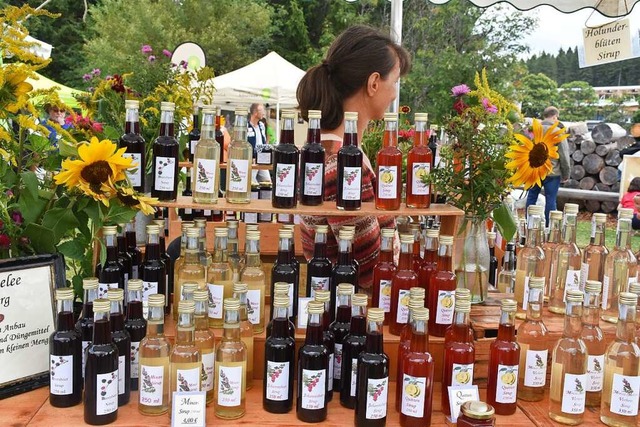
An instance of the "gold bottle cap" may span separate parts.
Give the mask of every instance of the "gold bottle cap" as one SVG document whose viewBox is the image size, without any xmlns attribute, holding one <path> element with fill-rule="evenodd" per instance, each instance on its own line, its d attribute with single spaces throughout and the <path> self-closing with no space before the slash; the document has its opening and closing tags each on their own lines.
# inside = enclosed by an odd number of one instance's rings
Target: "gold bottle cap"
<svg viewBox="0 0 640 427">
<path fill-rule="evenodd" d="M 414 119 L 417 123 L 419 121 L 423 122 L 427 122 L 428 120 L 428 113 L 427 113 L 418 112 L 414 114 Z"/>
<path fill-rule="evenodd" d="M 582 303 L 584 299 L 584 295 L 583 292 L 578 289 L 571 289 L 566 291 L 566 301 L 569 302 L 574 302 L 578 303 L 578 302 Z"/>
<path fill-rule="evenodd" d="M 194 301 L 208 301 L 208 291 L 203 289 L 201 290 L 195 290 L 193 293 L 193 297 Z"/>
<path fill-rule="evenodd" d="M 339 283 L 337 287 L 337 294 L 340 295 L 353 295 L 355 292 L 355 288 L 352 284 L 346 283 Z"/>
<path fill-rule="evenodd" d="M 182 222 L 181 225 L 181 231 L 184 233 L 190 228 L 194 227 L 194 223 L 189 221 L 185 222 Z"/>
<path fill-rule="evenodd" d="M 258 231 L 259 229 L 258 225 L 256 224 L 247 224 L 246 227 L 246 231 Z"/>
<path fill-rule="evenodd" d="M 295 110 L 291 110 L 287 109 L 288 110 L 282 110 L 281 114 L 282 118 L 293 119 L 294 119 L 297 117 L 297 113 Z"/>
<path fill-rule="evenodd" d="M 124 290 L 120 288 L 112 288 L 107 290 L 107 299 L 110 301 L 123 301 L 124 299 Z"/>
<path fill-rule="evenodd" d="M 255 240 L 259 241 L 260 239 L 260 231 L 256 230 L 248 230 L 245 235 L 245 239 L 248 240 Z"/>
<path fill-rule="evenodd" d="M 234 283 L 233 286 L 233 293 L 246 293 L 248 290 L 248 284 L 244 283 Z"/>
<path fill-rule="evenodd" d="M 154 224 L 149 224 L 147 225 L 146 226 L 146 232 L 147 234 L 158 235 L 160 232 L 160 228 L 158 225 Z"/>
<path fill-rule="evenodd" d="M 420 224 L 416 222 L 414 222 L 409 224 L 409 230 L 412 230 L 410 231 L 415 232 L 420 230 Z"/>
<path fill-rule="evenodd" d="M 603 213 L 594 213 L 593 216 L 595 222 L 599 224 L 605 224 L 607 219 L 607 215 Z"/>
<path fill-rule="evenodd" d="M 155 219 L 151 222 L 154 224 L 158 226 L 162 229 L 164 228 L 165 224 L 165 220 L 163 219 Z"/>
<path fill-rule="evenodd" d="M 401 234 L 400 236 L 400 240 L 401 244 L 412 244 L 414 243 L 414 239 L 413 235 L 409 234 Z"/>
<path fill-rule="evenodd" d="M 234 112 L 236 116 L 243 116 L 247 115 L 247 108 L 245 107 L 239 107 L 235 108 Z"/>
<path fill-rule="evenodd" d="M 321 119 L 322 114 L 321 110 L 308 110 L 308 118 L 311 119 Z"/>
<path fill-rule="evenodd" d="M 148 304 L 149 306 L 160 307 L 164 307 L 165 303 L 165 295 L 161 294 L 153 294 L 148 296 Z"/>
<path fill-rule="evenodd" d="M 411 287 L 410 290 L 410 298 L 418 298 L 425 299 L 426 297 L 426 291 L 424 288 L 418 287 Z"/>
<path fill-rule="evenodd" d="M 311 314 L 323 314 L 324 312 L 324 304 L 317 300 L 316 301 L 312 301 L 308 303 L 307 308 L 308 313 Z M 317 298 L 317 293 L 316 296 Z"/>
<path fill-rule="evenodd" d="M 274 294 L 285 293 L 283 294 L 288 294 L 289 292 L 289 284 L 286 282 L 275 282 L 274 287 Z"/>
<path fill-rule="evenodd" d="M 109 313 L 110 311 L 110 301 L 106 299 L 97 299 L 93 301 L 93 309 L 94 313 L 100 312 L 103 313 Z"/>
<path fill-rule="evenodd" d="M 428 321 L 429 319 L 429 311 L 427 308 L 421 307 L 419 308 L 413 309 L 412 314 L 413 319 L 416 320 Z"/>
<path fill-rule="evenodd" d="M 354 225 L 343 225 L 342 227 L 341 225 L 341 230 L 344 230 L 349 231 L 355 233 L 356 229 L 356 226 Z"/>
<path fill-rule="evenodd" d="M 395 233 L 395 230 L 392 228 L 382 228 L 381 231 L 381 236 L 384 238 L 393 238 Z"/>
<path fill-rule="evenodd" d="M 129 292 L 130 291 L 142 291 L 143 287 L 143 281 L 140 279 L 129 279 L 127 286 Z"/>
<path fill-rule="evenodd" d="M 629 292 L 638 295 L 640 294 L 640 283 L 636 282 L 631 282 L 633 283 L 629 284 Z"/>
<path fill-rule="evenodd" d="M 194 221 L 195 227 L 200 228 L 205 228 L 206 226 L 206 222 L 207 222 L 206 218 L 202 217 L 197 217 L 199 218 L 194 218 L 193 223 Z"/>
<path fill-rule="evenodd" d="M 390 112 L 386 112 L 388 113 L 384 113 L 384 121 L 398 121 L 398 114 L 396 113 Z"/>
<path fill-rule="evenodd" d="M 538 277 L 534 276 L 529 278 L 529 288 L 539 289 L 543 289 L 544 288 L 545 278 L 543 277 Z"/>
<path fill-rule="evenodd" d="M 341 229 L 338 233 L 338 239 L 341 240 L 351 240 L 353 237 L 353 233 L 347 230 Z"/>
<path fill-rule="evenodd" d="M 200 232 L 198 228 L 196 227 L 191 227 L 186 230 L 187 237 L 198 237 L 200 236 Z"/>
<path fill-rule="evenodd" d="M 600 294 L 602 290 L 602 284 L 600 281 L 594 280 L 587 280 L 585 286 L 585 290 L 587 293 L 594 294 Z"/>
<path fill-rule="evenodd" d="M 362 293 L 357 293 L 352 296 L 352 301 L 351 299 L 352 306 L 355 306 L 366 307 L 368 303 L 368 298 L 366 294 Z"/>
<path fill-rule="evenodd" d="M 274 307 L 287 308 L 289 307 L 289 300 L 288 296 L 279 294 L 274 297 L 273 301 Z"/>
<path fill-rule="evenodd" d="M 171 102 L 161 102 L 161 111 L 175 111 L 175 103 Z"/>
<path fill-rule="evenodd" d="M 329 290 L 317 290 L 315 293 L 315 301 L 321 302 L 325 303 L 330 301 L 330 297 L 331 293 Z"/>
<path fill-rule="evenodd" d="M 456 298 L 454 308 L 455 312 L 465 313 L 469 313 L 471 309 L 471 304 L 470 300 L 468 300 Z"/>
<path fill-rule="evenodd" d="M 539 205 L 530 205 L 527 209 L 527 215 L 538 215 L 540 216 L 544 214 L 544 207 Z"/>
<path fill-rule="evenodd" d="M 227 227 L 228 228 L 235 228 L 237 229 L 239 225 L 239 221 L 237 220 L 231 219 L 226 221 Z"/>
<path fill-rule="evenodd" d="M 55 296 L 56 300 L 60 301 L 64 301 L 73 300 L 74 298 L 74 292 L 73 288 L 67 287 L 63 287 L 65 288 L 59 288 L 55 289 Z"/>
<path fill-rule="evenodd" d="M 461 412 L 466 416 L 470 418 L 480 420 L 487 419 L 491 419 L 494 415 L 495 411 L 493 407 L 485 402 L 479 401 L 468 401 L 463 403 L 461 407 Z"/>
<path fill-rule="evenodd" d="M 228 237 L 228 229 L 225 227 L 218 227 L 214 229 L 214 237 Z"/>
<path fill-rule="evenodd" d="M 112 235 L 116 235 L 117 233 L 117 226 L 103 226 L 102 231 L 103 235 L 105 236 Z"/>
<path fill-rule="evenodd" d="M 455 299 L 458 300 L 465 300 L 470 301 L 471 299 L 471 292 L 469 289 L 465 288 L 456 288 L 455 291 Z"/>
<path fill-rule="evenodd" d="M 328 225 L 316 225 L 315 228 L 316 233 L 327 234 L 328 232 Z"/>
<path fill-rule="evenodd" d="M 436 125 L 430 125 L 430 129 L 433 130 L 437 131 L 440 128 Z"/>
<path fill-rule="evenodd" d="M 216 107 L 212 105 L 206 105 L 202 107 L 202 113 L 205 114 L 216 114 Z"/>
<path fill-rule="evenodd" d="M 187 313 L 185 314 L 194 313 L 195 311 L 195 302 L 190 300 L 180 300 L 178 306 L 178 313 Z"/>
<path fill-rule="evenodd" d="M 278 231 L 278 235 L 280 239 L 290 238 L 292 237 L 292 233 L 291 230 L 283 228 L 280 228 Z"/>
<path fill-rule="evenodd" d="M 352 120 L 357 121 L 358 119 L 358 113 L 356 112 L 345 112 L 344 115 L 344 119 L 347 120 Z"/>
<path fill-rule="evenodd" d="M 439 243 L 442 245 L 453 245 L 453 236 L 445 235 L 440 235 L 439 238 Z"/>
<path fill-rule="evenodd" d="M 367 315 L 367 319 L 368 321 L 379 322 L 383 322 L 384 320 L 384 309 L 382 308 L 372 308 L 368 310 Z"/>
<path fill-rule="evenodd" d="M 501 301 L 501 308 L 503 312 L 513 312 L 517 311 L 517 303 L 515 300 L 511 299 L 505 299 Z"/>
<path fill-rule="evenodd" d="M 410 311 L 417 309 L 415 308 L 420 308 L 424 307 L 424 298 L 415 297 L 411 297 L 409 301 L 408 307 Z"/>
<path fill-rule="evenodd" d="M 618 211 L 618 219 L 632 219 L 634 214 L 634 213 L 633 209 L 625 208 L 619 208 Z"/>
<path fill-rule="evenodd" d="M 435 228 L 431 228 L 426 230 L 426 237 L 433 238 L 438 238 L 440 234 L 440 230 Z"/>
<path fill-rule="evenodd" d="M 83 278 L 82 282 L 82 286 L 84 290 L 93 290 L 98 289 L 99 283 L 99 279 L 95 277 L 86 277 L 88 278 Z"/>
<path fill-rule="evenodd" d="M 139 109 L 139 101 L 137 100 L 125 100 L 125 109 Z"/>
<path fill-rule="evenodd" d="M 638 295 L 634 293 L 628 292 L 621 292 L 619 295 L 619 303 L 625 305 L 634 306 L 638 305 L 637 304 Z"/>
<path fill-rule="evenodd" d="M 551 221 L 552 220 L 561 220 L 563 215 L 562 211 L 555 210 L 551 210 L 549 216 Z"/>
<path fill-rule="evenodd" d="M 194 282 L 184 282 L 182 286 L 182 293 L 191 293 L 196 292 L 194 291 L 198 289 L 198 283 Z"/>
<path fill-rule="evenodd" d="M 569 203 L 565 203 L 564 208 L 564 213 L 567 214 L 577 214 L 579 211 L 579 207 L 577 204 Z"/>
</svg>

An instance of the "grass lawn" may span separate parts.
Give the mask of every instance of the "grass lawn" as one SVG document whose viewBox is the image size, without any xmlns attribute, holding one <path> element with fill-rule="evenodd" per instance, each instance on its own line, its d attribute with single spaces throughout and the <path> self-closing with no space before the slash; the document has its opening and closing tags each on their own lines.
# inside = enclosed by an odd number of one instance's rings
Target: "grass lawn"
<svg viewBox="0 0 640 427">
<path fill-rule="evenodd" d="M 576 244 L 582 249 L 589 244 L 591 233 L 591 222 L 588 218 L 578 220 L 576 235 Z M 606 247 L 611 251 L 614 247 L 616 234 L 616 219 L 614 216 L 610 216 L 607 222 L 605 234 Z M 640 235 L 636 235 L 632 230 L 631 247 L 634 253 L 640 249 Z"/>
</svg>

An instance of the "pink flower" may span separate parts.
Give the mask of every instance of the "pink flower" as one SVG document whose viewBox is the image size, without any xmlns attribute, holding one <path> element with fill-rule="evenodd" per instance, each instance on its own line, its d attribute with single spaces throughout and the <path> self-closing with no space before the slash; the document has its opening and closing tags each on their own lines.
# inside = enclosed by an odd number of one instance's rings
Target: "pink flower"
<svg viewBox="0 0 640 427">
<path fill-rule="evenodd" d="M 96 133 L 102 133 L 104 129 L 102 124 L 98 122 L 94 122 L 91 126 L 93 131 Z"/>
<path fill-rule="evenodd" d="M 17 225 L 21 225 L 23 222 L 23 218 L 20 212 L 18 211 L 13 211 L 11 215 L 13 220 Z"/>
<path fill-rule="evenodd" d="M 166 49 L 163 49 L 162 54 L 167 57 L 170 58 L 172 56 L 172 52 Z"/>
<path fill-rule="evenodd" d="M 141 51 L 143 54 L 147 54 L 152 52 L 152 47 L 149 45 L 144 45 L 141 47 Z"/>
<path fill-rule="evenodd" d="M 88 74 L 84 74 L 82 78 L 83 78 L 83 81 L 87 82 L 87 81 L 91 80 L 93 76 L 92 75 L 87 73 Z"/>
<path fill-rule="evenodd" d="M 454 86 L 451 90 L 452 96 L 455 97 L 459 97 L 464 95 L 470 92 L 470 88 L 465 84 L 461 84 L 461 85 Z"/>
<path fill-rule="evenodd" d="M 486 112 L 494 114 L 498 112 L 498 111 L 497 107 L 492 104 L 491 103 L 488 98 L 484 98 L 481 100 Z"/>
<path fill-rule="evenodd" d="M 150 62 L 154 62 L 156 59 L 157 58 L 153 55 L 149 55 L 151 56 L 148 56 L 148 61 Z"/>
<path fill-rule="evenodd" d="M 8 248 L 10 245 L 11 241 L 7 234 L 0 234 L 0 247 L 3 248 Z"/>
<path fill-rule="evenodd" d="M 101 74 L 101 70 L 98 68 L 94 68 L 92 71 L 92 75 L 95 76 L 99 76 Z"/>
</svg>

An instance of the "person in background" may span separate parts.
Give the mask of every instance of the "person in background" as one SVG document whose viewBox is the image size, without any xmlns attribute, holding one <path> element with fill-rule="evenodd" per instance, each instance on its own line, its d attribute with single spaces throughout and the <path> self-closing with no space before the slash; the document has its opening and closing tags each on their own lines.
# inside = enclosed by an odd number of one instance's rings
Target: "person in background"
<svg viewBox="0 0 640 427">
<path fill-rule="evenodd" d="M 326 152 L 324 201 L 336 201 L 337 153 L 341 146 L 344 132 L 344 111 L 358 112 L 358 139 L 360 140 L 370 120 L 382 119 L 386 110 L 398 95 L 397 84 L 399 78 L 409 72 L 412 60 L 406 50 L 395 43 L 388 35 L 368 26 L 356 25 L 345 30 L 331 45 L 322 63 L 310 68 L 300 82 L 297 89 L 297 98 L 302 117 L 308 121 L 308 110 L 322 110 L 321 140 Z M 315 225 L 328 224 L 330 228 L 327 246 L 327 255 L 335 262 L 337 254 L 336 236 L 342 225 L 355 225 L 356 229 L 353 250 L 354 257 L 360 264 L 359 292 L 371 294 L 373 280 L 372 273 L 380 248 L 380 228 L 395 226 L 394 216 L 335 217 L 330 216 L 302 216 L 301 232 L 304 256 L 309 260 L 313 255 L 315 232 Z M 364 155 L 362 176 L 362 202 L 374 202 L 375 175 L 369 159 Z"/>
<path fill-rule="evenodd" d="M 57 145 L 57 141 L 59 137 L 56 130 L 50 122 L 60 125 L 65 130 L 71 127 L 71 125 L 65 123 L 66 111 L 62 108 L 54 104 L 48 103 L 44 105 L 44 109 L 46 116 L 43 120 L 43 126 L 47 128 L 50 132 L 49 139 L 55 147 Z"/>
<path fill-rule="evenodd" d="M 262 121 L 265 116 L 265 108 L 263 104 L 258 103 L 254 103 L 250 105 L 249 116 L 248 124 L 247 135 L 248 142 L 253 146 L 253 157 L 255 161 L 258 151 L 261 151 L 262 146 L 267 144 L 267 135 L 265 125 Z M 253 169 L 252 172 L 252 181 L 257 182 L 271 182 L 271 177 L 269 171 Z"/>
<path fill-rule="evenodd" d="M 628 208 L 634 210 L 634 215 L 632 219 L 632 228 L 637 230 L 640 229 L 640 219 L 638 218 L 640 203 L 640 177 L 634 177 L 630 182 L 626 193 L 624 193 L 620 201 L 619 208 Z"/>
</svg>

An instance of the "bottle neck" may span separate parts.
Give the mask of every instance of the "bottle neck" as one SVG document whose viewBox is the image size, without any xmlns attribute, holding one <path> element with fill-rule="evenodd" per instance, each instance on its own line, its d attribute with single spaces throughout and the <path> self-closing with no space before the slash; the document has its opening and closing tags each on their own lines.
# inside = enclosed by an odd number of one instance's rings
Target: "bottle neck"
<svg viewBox="0 0 640 427">
<path fill-rule="evenodd" d="M 235 117 L 234 128 L 233 133 L 234 131 L 234 135 L 233 142 L 247 142 L 247 118 L 243 115 L 236 115 Z"/>
<path fill-rule="evenodd" d="M 126 108 L 125 134 L 133 134 L 138 135 L 140 134 L 139 117 L 139 113 L 138 109 L 134 108 Z"/>
<path fill-rule="evenodd" d="M 106 261 L 117 261 L 118 257 L 117 243 L 116 240 L 117 240 L 116 235 L 105 235 L 104 238 L 104 242 L 106 249 L 106 256 L 107 254 Z"/>
<path fill-rule="evenodd" d="M 160 136 L 170 137 L 174 137 L 174 111 L 161 110 Z"/>
<path fill-rule="evenodd" d="M 288 117 L 283 120 L 283 127 L 281 131 L 280 136 L 279 144 L 294 144 L 294 131 L 293 118 Z"/>
<path fill-rule="evenodd" d="M 288 238 L 280 238 L 279 244 L 278 255 L 278 264 L 290 264 L 291 262 L 290 244 Z"/>
<path fill-rule="evenodd" d="M 240 339 L 240 314 L 239 309 L 235 309 L 231 310 L 226 309 L 224 312 L 223 335 L 225 339 L 230 340 L 236 340 L 236 341 Z"/>
<path fill-rule="evenodd" d="M 440 271 L 447 271 L 452 272 L 452 246 L 450 245 L 441 244 L 438 251 L 438 260 L 437 269 Z"/>
<path fill-rule="evenodd" d="M 582 303 L 577 302 L 567 301 L 566 306 L 566 310 L 564 322 L 564 326 L 563 337 L 568 338 L 577 338 L 581 335 L 582 327 Z"/>
<path fill-rule="evenodd" d="M 326 249 L 327 237 L 325 233 L 320 233 L 316 232 L 315 238 L 314 253 L 314 258 L 318 259 L 322 259 L 326 258 Z"/>
<path fill-rule="evenodd" d="M 528 297 L 527 320 L 532 321 L 540 321 L 542 316 L 542 311 L 544 294 L 543 289 L 534 288 L 530 287 Z"/>
<path fill-rule="evenodd" d="M 309 118 L 309 125 L 307 137 L 307 142 L 310 144 L 320 144 L 321 142 L 320 119 L 314 118 Z"/>
<path fill-rule="evenodd" d="M 358 143 L 357 128 L 357 121 L 353 120 L 345 120 L 345 127 L 343 141 L 343 146 L 352 145 L 356 147 Z"/>
<path fill-rule="evenodd" d="M 401 249 L 398 266 L 399 270 L 412 270 L 413 256 L 413 244 L 401 243 Z"/>
<path fill-rule="evenodd" d="M 416 121 L 415 123 L 414 146 L 427 147 L 428 145 L 428 140 L 427 121 Z"/>
<path fill-rule="evenodd" d="M 630 243 L 630 239 L 631 221 L 630 219 L 625 218 L 623 219 L 619 219 L 618 222 L 616 238 L 616 249 L 621 250 L 626 249 Z"/>
<path fill-rule="evenodd" d="M 582 320 L 583 324 L 593 326 L 598 326 L 599 324 L 600 316 L 601 298 L 599 293 L 593 293 L 585 292 L 584 296 L 584 300 Z"/>
<path fill-rule="evenodd" d="M 323 342 L 323 314 L 310 313 L 308 316 L 308 323 L 305 341 L 305 345 L 321 345 Z"/>
<path fill-rule="evenodd" d="M 511 271 L 511 272 L 515 271 L 515 265 L 516 257 L 514 252 L 510 250 L 506 250 L 504 255 L 503 262 L 503 270 L 506 271 Z"/>
<path fill-rule="evenodd" d="M 202 134 L 202 139 L 211 140 L 215 140 L 215 133 L 216 129 L 215 116 L 213 113 L 203 113 Z M 198 116 L 194 115 L 194 128 L 197 128 L 197 117 Z"/>
<path fill-rule="evenodd" d="M 547 241 L 551 243 L 559 243 L 560 239 L 561 219 L 551 219 L 550 217 L 549 224 L 549 235 Z"/>
<path fill-rule="evenodd" d="M 246 239 L 245 250 L 246 261 L 245 266 L 248 267 L 261 267 L 260 251 L 259 244 L 259 240 L 254 240 L 248 239 L 247 241 Z"/>
<path fill-rule="evenodd" d="M 110 309 L 111 311 L 110 316 L 111 327 L 113 332 L 120 331 L 124 329 L 123 303 L 121 299 L 120 301 L 111 301 L 111 305 Z"/>
<path fill-rule="evenodd" d="M 246 321 L 248 320 L 247 309 L 247 296 L 246 292 L 234 292 L 234 298 L 238 298 L 240 305 L 239 311 L 240 315 L 240 320 L 242 321 Z"/>
<path fill-rule="evenodd" d="M 223 262 L 227 262 L 228 258 L 228 254 L 227 249 L 228 246 L 227 237 L 221 236 L 216 236 L 214 239 L 214 248 L 213 261 L 218 263 Z"/>
<path fill-rule="evenodd" d="M 565 218 L 565 222 L 563 230 L 563 243 L 568 244 L 575 244 L 576 238 L 576 214 L 567 214 Z"/>
<path fill-rule="evenodd" d="M 147 336 L 164 336 L 164 306 L 149 305 L 148 309 L 147 330 Z"/>
<path fill-rule="evenodd" d="M 352 306 L 352 315 L 350 323 L 350 334 L 360 336 L 365 334 L 366 330 L 366 307 L 358 306 Z"/>
<path fill-rule="evenodd" d="M 428 350 L 428 339 L 427 322 L 423 320 L 417 320 L 413 319 L 411 327 L 412 329 L 412 333 L 410 347 L 410 352 L 415 352 L 426 353 Z"/>
<path fill-rule="evenodd" d="M 636 306 L 634 305 L 619 304 L 619 313 L 618 322 L 616 326 L 616 338 L 617 340 L 629 343 L 633 342 L 635 339 L 636 327 L 635 323 L 636 317 Z"/>
<path fill-rule="evenodd" d="M 180 344 L 185 345 L 193 344 L 195 336 L 194 312 L 187 313 L 183 312 L 179 312 L 178 317 L 176 333 L 176 344 Z"/>
<path fill-rule="evenodd" d="M 93 344 L 98 344 L 98 345 L 111 343 L 112 341 L 110 322 L 110 316 L 108 312 L 94 312 L 94 321 Z"/>
<path fill-rule="evenodd" d="M 398 130 L 397 121 L 385 121 L 385 131 L 383 137 L 383 147 L 394 147 L 398 145 Z"/>
<path fill-rule="evenodd" d="M 379 322 L 375 321 L 367 320 L 367 326 L 365 346 L 367 352 L 374 354 L 383 354 L 383 322 Z"/>
<path fill-rule="evenodd" d="M 69 331 L 74 330 L 73 317 L 73 300 L 57 300 L 57 331 Z"/>
<path fill-rule="evenodd" d="M 274 310 L 272 322 L 272 328 L 271 337 L 276 338 L 285 338 L 289 337 L 289 328 L 288 307 L 284 307 L 274 306 Z"/>
<path fill-rule="evenodd" d="M 591 243 L 594 245 L 599 246 L 604 246 L 605 244 L 605 224 L 601 223 L 595 223 L 594 228 L 595 228 Z"/>
<path fill-rule="evenodd" d="M 513 342 L 515 341 L 515 311 L 511 311 L 507 312 L 503 310 L 501 314 L 500 321 L 497 339 L 502 341 Z"/>
<path fill-rule="evenodd" d="M 338 264 L 343 265 L 352 265 L 352 251 L 351 240 L 347 239 L 339 239 L 338 246 Z"/>
<path fill-rule="evenodd" d="M 158 260 L 160 256 L 159 234 L 149 233 L 147 235 L 147 239 L 145 253 L 145 257 L 147 261 Z"/>
<path fill-rule="evenodd" d="M 127 306 L 127 316 L 128 320 L 143 319 L 142 291 L 128 291 Z"/>
</svg>

